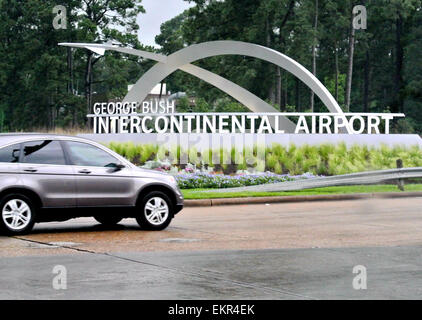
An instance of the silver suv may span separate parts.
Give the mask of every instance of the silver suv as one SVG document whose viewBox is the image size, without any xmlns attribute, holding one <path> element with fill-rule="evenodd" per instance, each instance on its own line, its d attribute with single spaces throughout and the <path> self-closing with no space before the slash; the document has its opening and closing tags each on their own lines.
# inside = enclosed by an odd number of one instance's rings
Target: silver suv
<svg viewBox="0 0 422 320">
<path fill-rule="evenodd" d="M 30 232 L 35 222 L 64 221 L 75 217 L 92 216 L 100 223 L 108 225 L 116 224 L 124 218 L 135 218 L 142 228 L 150 230 L 161 230 L 167 227 L 176 213 L 183 209 L 183 198 L 174 177 L 160 172 L 139 168 L 119 155 L 98 143 L 85 139 L 69 136 L 38 134 L 0 134 L 0 229 L 3 234 L 20 234 Z"/>
</svg>

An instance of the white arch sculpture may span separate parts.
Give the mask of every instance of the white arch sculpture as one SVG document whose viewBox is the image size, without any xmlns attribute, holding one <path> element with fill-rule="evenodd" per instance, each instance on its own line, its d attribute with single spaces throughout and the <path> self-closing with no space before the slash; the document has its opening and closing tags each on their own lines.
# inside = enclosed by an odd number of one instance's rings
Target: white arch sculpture
<svg viewBox="0 0 422 320">
<path fill-rule="evenodd" d="M 201 43 L 184 48 L 168 56 L 128 48 L 124 48 L 111 45 L 82 43 L 60 43 L 58 45 L 74 47 L 85 48 L 103 55 L 105 50 L 111 50 L 143 57 L 157 61 L 158 62 L 140 78 L 125 97 L 123 101 L 137 101 L 142 102 L 155 85 L 163 80 L 169 75 L 178 69 L 182 70 L 213 85 L 231 96 L 253 111 L 258 112 L 277 112 L 277 110 L 258 97 L 234 83 L 209 71 L 191 64 L 192 62 L 209 57 L 221 55 L 241 55 L 255 57 L 272 63 L 288 71 L 297 77 L 309 87 L 321 100 L 331 113 L 343 114 L 342 110 L 331 94 L 317 78 L 298 62 L 281 53 L 269 48 L 255 44 L 236 41 L 225 40 Z M 295 124 L 282 115 L 280 121 L 286 133 L 292 133 L 295 129 Z M 350 132 L 347 125 L 345 131 Z"/>
</svg>

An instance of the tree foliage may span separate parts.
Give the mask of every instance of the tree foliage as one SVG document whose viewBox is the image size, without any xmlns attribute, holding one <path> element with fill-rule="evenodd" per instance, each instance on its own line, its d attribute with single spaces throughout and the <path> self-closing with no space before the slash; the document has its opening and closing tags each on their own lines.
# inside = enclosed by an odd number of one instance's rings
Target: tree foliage
<svg viewBox="0 0 422 320">
<path fill-rule="evenodd" d="M 188 0 L 196 5 L 162 25 L 161 34 L 156 38 L 164 53 L 169 54 L 190 44 L 216 40 L 232 40 L 245 41 L 267 46 L 288 55 L 312 71 L 312 47 L 316 48 L 316 75 L 327 87 L 343 108 L 346 104 L 347 92 L 347 77 L 351 76 L 350 112 L 405 112 L 408 116 L 407 127 L 414 125 L 417 132 L 422 132 L 422 117 L 418 110 L 421 106 L 422 56 L 420 52 L 422 37 L 422 5 L 420 0 L 375 0 L 361 1 L 347 0 L 343 1 L 333 0 L 316 1 L 312 0 L 247 0 L 243 1 L 231 0 Z M 310 90 L 293 76 L 284 70 L 279 70 L 271 64 L 242 56 L 220 56 L 206 59 L 196 63 L 229 79 L 283 110 L 292 105 L 298 111 L 310 110 Z M 179 71 L 167 79 L 173 91 L 184 91 L 206 99 L 211 105 L 226 95 L 220 91 Z M 352 9 L 356 4 L 364 4 L 367 10 L 367 30 L 355 30 L 353 45 L 352 70 L 349 70 L 350 34 L 351 29 Z M 314 111 L 325 111 L 323 104 L 317 98 Z M 318 10 L 318 23 L 315 29 L 315 10 Z M 402 122 L 396 129 L 404 127 Z"/>
<path fill-rule="evenodd" d="M 57 5 L 57 1 L 45 0 L 2 0 L 0 4 L 0 76 L 0 130 L 7 131 L 31 130 L 33 128 L 43 128 L 50 129 L 56 126 L 83 126 L 86 121 L 87 106 L 98 100 L 122 98 L 127 91 L 127 84 L 136 80 L 142 73 L 145 63 L 133 58 L 111 53 L 102 58 L 86 50 L 77 50 L 57 46 L 61 42 L 105 42 L 112 41 L 142 49 L 137 37 L 136 15 L 144 11 L 139 1 L 119 0 L 66 0 L 60 2 L 67 8 L 67 29 L 53 29 L 53 8 Z"/>
<path fill-rule="evenodd" d="M 348 92 L 347 79 L 351 77 L 350 112 L 405 112 L 408 118 L 396 124 L 395 132 L 422 132 L 422 126 L 422 56 L 422 0 L 318 0 L 187 0 L 195 5 L 162 25 L 160 34 L 155 39 L 162 53 L 170 54 L 192 44 L 216 40 L 239 40 L 267 46 L 290 56 L 315 74 L 327 87 L 343 108 L 347 103 Z M 138 31 L 143 32 L 136 22 L 136 17 L 144 12 L 141 0 L 63 0 L 59 2 L 67 8 L 67 29 L 53 29 L 53 7 L 59 3 L 49 0 L 0 0 L 0 131 L 13 131 L 86 125 L 86 113 L 96 101 L 121 100 L 127 92 L 127 85 L 135 82 L 154 62 L 109 51 L 102 57 L 83 49 L 71 49 L 58 46 L 59 42 L 110 42 L 150 51 L 156 48 L 142 46 L 138 39 Z M 209 58 L 193 63 L 231 80 L 282 110 L 308 111 L 311 107 L 311 91 L 291 74 L 269 63 L 248 57 L 228 55 Z M 165 80 L 172 92 L 182 91 L 195 98 L 201 110 L 228 110 L 241 108 L 230 97 L 212 86 L 180 71 L 176 71 Z M 350 53 L 351 10 L 355 4 L 364 4 L 367 10 L 368 21 L 366 30 L 355 30 L 353 63 L 350 71 Z M 314 111 L 325 111 L 323 104 L 315 97 Z"/>
</svg>

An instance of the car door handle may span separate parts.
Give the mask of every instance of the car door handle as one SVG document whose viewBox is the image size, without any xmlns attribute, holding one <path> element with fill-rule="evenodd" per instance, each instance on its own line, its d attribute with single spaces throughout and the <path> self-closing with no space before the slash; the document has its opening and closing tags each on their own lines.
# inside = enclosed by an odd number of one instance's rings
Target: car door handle
<svg viewBox="0 0 422 320">
<path fill-rule="evenodd" d="M 85 174 L 90 174 L 91 172 L 92 171 L 85 169 L 83 169 L 77 172 Z"/>
<path fill-rule="evenodd" d="M 30 167 L 28 168 L 22 169 L 26 172 L 35 172 L 39 171 L 35 168 Z"/>
</svg>

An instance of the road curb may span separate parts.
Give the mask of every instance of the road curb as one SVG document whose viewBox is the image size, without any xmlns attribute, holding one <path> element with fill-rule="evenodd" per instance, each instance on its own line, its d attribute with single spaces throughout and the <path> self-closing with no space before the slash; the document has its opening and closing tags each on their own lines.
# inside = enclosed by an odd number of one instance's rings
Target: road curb
<svg viewBox="0 0 422 320">
<path fill-rule="evenodd" d="M 296 202 L 319 201 L 330 201 L 351 200 L 355 200 L 377 198 L 395 198 L 418 197 L 422 197 L 422 192 L 380 192 L 378 193 L 366 193 L 344 194 L 322 195 L 287 196 L 277 196 L 255 197 L 224 198 L 189 200 L 184 200 L 184 207 L 191 207 L 218 206 L 227 205 L 255 204 L 270 203 L 283 203 Z"/>
</svg>

